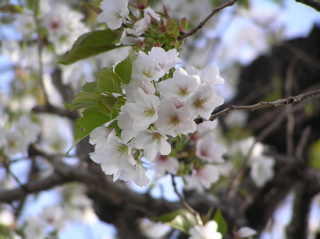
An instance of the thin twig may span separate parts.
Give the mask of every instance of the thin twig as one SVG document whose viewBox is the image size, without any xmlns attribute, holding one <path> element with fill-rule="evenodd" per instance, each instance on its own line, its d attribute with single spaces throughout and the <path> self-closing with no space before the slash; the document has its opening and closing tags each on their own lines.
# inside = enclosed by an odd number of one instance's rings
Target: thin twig
<svg viewBox="0 0 320 239">
<path fill-rule="evenodd" d="M 236 190 L 238 187 L 244 176 L 245 176 L 248 163 L 251 153 L 256 143 L 261 141 L 268 135 L 278 127 L 281 122 L 286 119 L 287 114 L 292 114 L 303 107 L 305 102 L 302 102 L 294 107 L 288 108 L 279 115 L 276 118 L 276 119 L 272 121 L 270 125 L 257 135 L 255 141 L 251 147 L 250 147 L 249 151 L 244 160 L 240 168 L 237 172 L 232 178 L 227 189 L 226 194 L 225 194 L 227 198 L 231 198 L 235 194 Z"/>
<path fill-rule="evenodd" d="M 212 121 L 227 114 L 232 111 L 239 110 L 247 110 L 251 112 L 261 108 L 274 107 L 272 108 L 277 107 L 283 105 L 288 105 L 297 102 L 302 101 L 310 97 L 314 97 L 318 95 L 320 95 L 320 89 L 305 93 L 295 96 L 291 96 L 287 98 L 281 99 L 279 99 L 275 101 L 266 102 L 262 101 L 258 103 L 252 105 L 242 106 L 231 105 L 224 109 L 214 114 L 212 114 L 209 120 Z M 197 123 L 201 123 L 205 120 L 202 118 L 198 118 L 194 120 Z"/>
<path fill-rule="evenodd" d="M 218 7 L 213 9 L 211 13 L 201 22 L 194 28 L 190 31 L 184 34 L 177 38 L 180 40 L 182 40 L 194 34 L 204 26 L 210 19 L 210 18 L 223 9 L 229 6 L 231 6 L 238 0 L 228 0 L 227 2 L 223 4 Z"/>
<path fill-rule="evenodd" d="M 172 173 L 171 175 L 172 183 L 174 190 L 174 191 L 179 198 L 182 205 L 190 212 L 194 215 L 197 221 L 198 225 L 202 226 L 203 225 L 199 212 L 198 212 L 191 207 L 185 200 L 179 192 L 178 192 L 175 180 L 174 179 L 175 176 Z"/>
<path fill-rule="evenodd" d="M 306 127 L 303 132 L 301 136 L 300 140 L 297 146 L 295 154 L 297 159 L 302 159 L 304 148 L 305 150 L 308 141 L 308 137 L 310 136 L 311 131 L 311 127 L 309 126 L 310 127 Z"/>
<path fill-rule="evenodd" d="M 286 145 L 287 154 L 293 156 L 294 150 L 294 142 L 293 137 L 295 124 L 295 118 L 293 114 L 294 113 L 289 113 L 287 116 Z M 286 72 L 285 89 L 285 96 L 288 97 L 293 94 L 292 93 L 292 89 L 294 80 L 294 70 L 296 66 L 297 60 L 296 56 L 290 63 L 288 67 Z M 292 108 L 292 105 L 288 105 L 287 108 Z"/>
</svg>

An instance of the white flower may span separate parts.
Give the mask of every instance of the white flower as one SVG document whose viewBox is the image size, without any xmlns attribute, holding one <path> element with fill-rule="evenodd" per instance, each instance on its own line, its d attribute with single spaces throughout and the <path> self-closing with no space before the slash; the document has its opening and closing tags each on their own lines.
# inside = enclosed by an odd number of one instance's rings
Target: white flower
<svg viewBox="0 0 320 239">
<path fill-rule="evenodd" d="M 161 239 L 165 237 L 171 229 L 172 228 L 160 222 L 153 222 L 150 220 L 145 218 L 141 220 L 139 224 L 139 227 L 143 234 L 148 238 L 157 239 Z"/>
<path fill-rule="evenodd" d="M 154 161 L 154 168 L 155 172 L 159 175 L 163 175 L 167 172 L 171 173 L 175 173 L 178 170 L 179 166 L 179 162 L 176 158 L 170 157 L 166 155 L 157 154 L 157 155 Z"/>
<path fill-rule="evenodd" d="M 263 144 L 259 142 L 255 142 L 254 136 L 246 139 L 239 142 L 238 145 L 240 152 L 245 156 L 247 156 L 249 152 L 253 145 L 254 143 L 254 146 L 249 157 L 251 168 L 250 175 L 257 187 L 263 187 L 269 180 L 273 178 L 274 174 L 273 167 L 275 163 L 273 158 L 272 157 L 263 155 L 264 148 Z"/>
<path fill-rule="evenodd" d="M 17 27 L 17 29 L 23 33 L 25 35 L 29 34 L 35 31 L 36 25 L 34 19 L 33 13 L 29 10 L 28 9 L 24 9 L 23 13 L 18 15 L 17 15 L 15 23 Z"/>
<path fill-rule="evenodd" d="M 155 88 L 153 84 L 149 81 L 143 81 L 139 79 L 133 78 L 132 77 L 129 84 L 125 84 L 121 85 L 122 89 L 124 89 L 127 97 L 127 102 L 129 101 L 134 102 L 133 93 L 133 91 L 139 89 L 137 88 L 141 88 L 146 94 L 151 95 L 155 94 Z"/>
<path fill-rule="evenodd" d="M 143 131 L 140 131 L 136 137 L 131 142 L 132 146 L 138 149 L 143 149 L 145 157 L 150 161 L 154 160 L 158 152 L 159 152 L 164 155 L 168 155 L 171 151 L 171 146 L 167 141 L 167 137 L 159 132 L 154 130 L 147 130 Z"/>
<path fill-rule="evenodd" d="M 165 73 L 164 69 L 160 67 L 159 63 L 155 57 L 154 56 L 150 56 L 141 51 L 140 51 L 136 59 L 133 63 L 132 70 L 132 78 L 140 79 L 140 80 L 144 81 L 148 81 L 157 80 L 162 77 L 163 77 Z"/>
<path fill-rule="evenodd" d="M 114 181 L 118 179 L 120 175 L 123 171 L 131 171 L 136 162 L 131 152 L 132 148 L 115 135 L 115 129 L 108 136 L 108 141 L 106 149 L 102 152 L 94 152 L 90 154 L 90 158 L 95 162 L 101 164 L 101 167 L 104 172 L 109 175 L 114 175 L 113 179 Z"/>
<path fill-rule="evenodd" d="M 136 130 L 143 130 L 148 128 L 150 124 L 156 121 L 158 117 L 158 113 L 159 99 L 157 96 L 153 95 L 147 95 L 140 87 L 139 89 L 133 91 L 133 98 L 135 101 L 134 103 L 128 102 L 124 105 L 126 105 L 126 109 L 128 113 L 133 120 L 133 129 Z"/>
<path fill-rule="evenodd" d="M 197 92 L 190 97 L 187 102 L 187 104 L 190 109 L 193 113 L 192 116 L 197 117 L 197 114 L 206 119 L 209 119 L 213 110 L 218 106 L 223 104 L 224 100 L 221 96 L 217 94 L 215 90 L 212 86 L 208 85 L 209 86 L 200 86 Z"/>
<path fill-rule="evenodd" d="M 258 232 L 253 229 L 249 227 L 241 227 L 236 233 L 236 238 L 244 238 L 251 237 L 257 234 L 257 233 Z"/>
<path fill-rule="evenodd" d="M 11 156 L 18 153 L 25 153 L 27 146 L 27 145 L 24 139 L 20 133 L 16 130 L 11 130 L 13 131 L 6 132 L 5 136 L 5 140 L 4 151 L 6 155 Z"/>
<path fill-rule="evenodd" d="M 136 38 L 127 36 L 127 33 L 128 29 L 124 29 L 121 36 L 120 41 L 119 43 L 116 43 L 117 46 L 122 44 L 128 46 L 135 45 L 140 43 L 141 45 L 143 42 L 143 38 Z"/>
<path fill-rule="evenodd" d="M 220 174 L 219 176 L 219 171 L 217 167 L 213 165 L 207 164 L 201 168 L 195 167 L 194 167 L 192 171 L 192 175 L 186 175 L 185 178 L 187 182 L 187 184 L 184 189 L 190 190 L 191 189 L 196 189 L 199 193 L 203 192 L 204 188 L 209 189 L 212 183 L 214 183 L 218 181 Z"/>
<path fill-rule="evenodd" d="M 105 22 L 111 30 L 115 30 L 121 27 L 122 23 L 125 22 L 126 18 L 129 16 L 128 1 L 129 0 L 103 0 L 100 5 L 103 12 L 98 15 L 97 20 L 97 21 L 101 23 Z"/>
<path fill-rule="evenodd" d="M 125 104 L 122 108 L 121 112 L 117 117 L 116 119 L 118 123 L 118 126 L 122 129 L 121 133 L 121 137 L 124 142 L 127 142 L 137 135 L 138 131 L 133 129 L 133 124 L 134 120 L 131 118 L 126 109 Z"/>
<path fill-rule="evenodd" d="M 174 72 L 173 77 L 173 78 L 168 79 L 159 83 L 158 85 L 158 89 L 160 93 L 163 97 L 168 98 L 174 97 L 178 99 L 182 102 L 186 102 L 189 97 L 198 89 L 200 83 L 200 79 L 196 76 L 188 75 L 187 74 L 181 67 Z"/>
<path fill-rule="evenodd" d="M 95 147 L 95 151 L 98 152 L 103 152 L 107 146 L 108 141 L 107 138 L 111 131 L 112 130 L 105 127 L 97 127 L 97 128 L 93 130 L 90 134 L 89 143 L 93 145 L 97 145 Z"/>
<path fill-rule="evenodd" d="M 43 24 L 44 28 L 48 30 L 48 37 L 49 41 L 53 43 L 55 47 L 55 52 L 58 54 L 62 54 L 69 50 L 74 42 L 79 36 L 90 30 L 84 25 L 84 23 L 80 20 L 85 16 L 81 13 L 73 10 L 69 8 L 66 4 L 54 3 L 54 6 L 50 8 L 48 12 L 43 16 Z"/>
<path fill-rule="evenodd" d="M 206 136 L 201 138 L 197 140 L 196 145 L 196 156 L 203 160 L 214 163 L 220 163 L 224 162 L 224 160 L 222 156 L 226 151 L 225 147 L 222 145 L 215 142 L 216 140 L 215 136 L 211 133 L 208 133 Z"/>
<path fill-rule="evenodd" d="M 62 230 L 65 225 L 66 221 L 64 219 L 64 213 L 63 209 L 59 206 L 48 206 L 44 207 L 42 212 L 39 216 L 40 221 L 52 227 L 57 230 Z"/>
<path fill-rule="evenodd" d="M 273 178 L 274 174 L 273 165 L 274 167 L 274 160 L 272 157 L 261 155 L 260 157 L 256 158 L 251 158 L 251 168 L 250 175 L 257 187 L 262 187 L 269 181 Z"/>
<path fill-rule="evenodd" d="M 43 239 L 45 238 L 45 234 L 41 223 L 35 218 L 33 217 L 29 217 L 26 221 L 26 226 L 24 230 L 24 234 L 26 237 L 26 239 Z"/>
<path fill-rule="evenodd" d="M 37 137 L 41 130 L 41 128 L 38 124 L 34 123 L 25 115 L 21 116 L 18 121 L 14 122 L 13 127 L 16 130 L 21 134 L 27 144 L 34 142 L 37 140 Z"/>
<path fill-rule="evenodd" d="M 127 33 L 132 34 L 136 36 L 139 36 L 143 34 L 145 30 L 147 30 L 149 26 L 149 22 L 150 23 L 147 18 L 143 18 L 141 19 L 136 22 L 135 23 L 133 27 L 133 29 L 126 29 Z"/>
<path fill-rule="evenodd" d="M 214 221 L 209 221 L 203 226 L 198 226 L 198 225 L 189 229 L 189 232 L 191 236 L 189 239 L 222 239 L 222 235 L 218 232 L 217 231 L 218 226 L 216 222 Z"/>
<path fill-rule="evenodd" d="M 179 54 L 176 49 L 172 49 L 166 52 L 163 48 L 159 47 L 153 47 L 149 53 L 149 56 L 155 59 L 155 60 L 160 68 L 162 68 L 166 74 L 172 67 L 173 67 L 180 63 L 182 61 L 181 60 L 178 56 L 180 55 Z"/>
<path fill-rule="evenodd" d="M 144 167 L 143 167 L 141 163 L 138 163 L 132 167 L 131 170 L 127 171 L 123 171 L 120 175 L 119 178 L 125 181 L 133 180 L 134 183 L 139 186 L 142 187 L 146 186 L 150 181 L 150 180 L 146 175 L 146 171 Z"/>
<path fill-rule="evenodd" d="M 159 114 L 158 120 L 155 123 L 158 128 L 159 128 L 159 132 L 170 135 L 174 137 L 180 132 L 184 134 L 193 133 L 196 129 L 196 125 L 193 119 L 190 118 L 190 114 L 188 109 L 181 104 L 181 102 L 176 101 L 173 99 L 164 99 L 160 101 Z"/>
<path fill-rule="evenodd" d="M 218 120 L 213 120 L 215 121 L 206 121 L 202 123 L 198 124 L 197 123 L 197 128 L 196 133 L 200 136 L 202 137 L 208 134 L 208 133 L 212 133 L 212 131 L 216 128 L 218 124 Z"/>
<path fill-rule="evenodd" d="M 219 85 L 224 83 L 224 79 L 220 77 L 220 73 L 218 68 L 214 66 L 208 66 L 206 67 L 200 71 L 197 69 L 193 67 L 187 67 L 186 70 L 189 74 L 195 75 L 199 75 L 202 84 L 210 85 L 212 86 Z"/>
</svg>

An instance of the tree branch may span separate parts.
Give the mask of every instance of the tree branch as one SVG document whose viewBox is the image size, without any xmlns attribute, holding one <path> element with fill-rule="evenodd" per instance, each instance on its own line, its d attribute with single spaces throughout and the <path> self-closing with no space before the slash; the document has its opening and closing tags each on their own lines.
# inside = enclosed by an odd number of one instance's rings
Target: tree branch
<svg viewBox="0 0 320 239">
<path fill-rule="evenodd" d="M 175 177 L 172 173 L 171 175 L 172 183 L 174 190 L 174 191 L 179 198 L 182 205 L 190 212 L 194 215 L 197 221 L 198 225 L 203 226 L 203 225 L 199 212 L 198 212 L 195 210 L 189 205 L 178 191 L 177 188 L 174 178 Z"/>
<path fill-rule="evenodd" d="M 214 114 L 212 114 L 209 120 L 212 121 L 227 114 L 232 111 L 239 110 L 247 110 L 251 112 L 261 108 L 273 107 L 277 107 L 283 105 L 288 105 L 297 102 L 302 101 L 310 97 L 315 97 L 320 94 L 320 89 L 305 93 L 295 96 L 291 96 L 287 98 L 281 99 L 275 100 L 277 101 L 265 102 L 262 101 L 260 102 L 252 105 L 242 106 L 231 105 L 224 109 Z M 202 118 L 198 118 L 194 121 L 198 124 L 203 122 L 205 120 Z"/>
<path fill-rule="evenodd" d="M 194 34 L 204 26 L 210 19 L 210 18 L 223 9 L 229 6 L 231 6 L 238 0 L 228 0 L 227 2 L 223 4 L 218 7 L 213 9 L 211 13 L 201 22 L 194 28 L 190 31 L 184 34 L 177 38 L 180 40 L 182 40 Z"/>
<path fill-rule="evenodd" d="M 320 2 L 317 0 L 296 0 L 296 2 L 299 2 L 308 6 L 315 9 L 315 10 L 320 11 Z"/>
</svg>

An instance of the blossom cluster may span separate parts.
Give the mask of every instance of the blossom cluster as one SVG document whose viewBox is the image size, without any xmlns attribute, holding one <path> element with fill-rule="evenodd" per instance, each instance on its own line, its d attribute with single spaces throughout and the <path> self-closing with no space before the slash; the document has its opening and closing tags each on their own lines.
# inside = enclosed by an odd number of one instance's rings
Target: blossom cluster
<svg viewBox="0 0 320 239">
<path fill-rule="evenodd" d="M 104 129 L 99 127 L 90 134 L 90 143 L 95 145 L 95 151 L 91 155 L 91 159 L 100 164 L 104 172 L 114 176 L 114 180 L 121 179 L 126 181 L 133 180 L 138 186 L 146 186 L 150 180 L 146 177 L 145 170 L 140 159 L 143 156 L 152 163 L 158 154 L 169 155 L 171 151 L 171 146 L 167 139 L 183 134 L 195 133 L 197 127 L 194 119 L 199 116 L 209 120 L 212 110 L 224 102 L 223 98 L 216 92 L 216 85 L 224 83 L 216 66 L 209 66 L 201 70 L 190 67 L 174 69 L 181 62 L 178 53 L 175 49 L 167 51 L 159 47 L 154 47 L 147 54 L 140 51 L 132 65 L 131 82 L 122 85 L 126 100 L 116 120 L 120 130 L 110 128 Z M 209 159 L 208 161 L 214 162 L 222 159 Z M 206 160 L 210 157 L 209 153 L 203 153 L 207 155 Z"/>
<path fill-rule="evenodd" d="M 15 120 L 10 128 L 11 129 L 7 129 L 5 124 L 1 122 L 0 118 L 0 149 L 3 148 L 4 153 L 8 156 L 12 156 L 19 153 L 25 153 L 29 144 L 36 141 L 41 129 L 40 125 L 37 124 L 31 121 L 30 118 L 23 114 L 16 122 Z M 7 116 L 3 115 L 4 119 L 4 123 L 6 121 L 5 117 Z"/>
<path fill-rule="evenodd" d="M 139 10 L 134 12 L 130 19 L 130 11 L 128 7 L 130 1 L 126 0 L 105 0 L 101 2 L 101 9 L 104 11 L 98 15 L 97 21 L 101 23 L 106 23 L 111 30 L 116 30 L 120 28 L 124 24 L 129 25 L 123 31 L 121 36 L 120 43 L 124 45 L 133 45 L 143 41 L 141 36 L 149 27 L 153 20 L 159 22 L 161 17 L 156 13 L 150 7 L 142 6 L 138 6 L 139 9 L 145 8 L 140 12 Z"/>
</svg>

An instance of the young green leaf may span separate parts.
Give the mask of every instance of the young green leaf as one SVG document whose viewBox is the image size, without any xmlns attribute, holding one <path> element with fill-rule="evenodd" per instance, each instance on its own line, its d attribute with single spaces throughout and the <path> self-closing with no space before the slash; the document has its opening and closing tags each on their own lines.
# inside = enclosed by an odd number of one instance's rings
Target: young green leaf
<svg viewBox="0 0 320 239">
<path fill-rule="evenodd" d="M 95 82 L 87 82 L 82 86 L 81 90 L 86 93 L 91 93 L 95 92 L 96 86 L 97 88 L 97 83 Z"/>
<path fill-rule="evenodd" d="M 122 90 L 120 86 L 121 82 L 119 77 L 109 68 L 108 67 L 104 67 L 98 74 L 97 81 L 97 88 L 96 90 L 100 92 L 120 93 L 122 92 Z"/>
<path fill-rule="evenodd" d="M 130 84 L 129 83 L 131 79 L 132 67 L 132 54 L 129 54 L 127 58 L 118 64 L 115 68 L 115 72 L 119 77 L 122 83 L 126 84 Z"/>
<path fill-rule="evenodd" d="M 316 141 L 316 142 L 312 144 L 311 149 L 310 162 L 310 166 L 316 169 L 320 169 L 320 140 Z"/>
<path fill-rule="evenodd" d="M 95 13 L 100 14 L 103 10 L 99 7 L 94 6 L 82 0 L 81 0 L 81 4 L 89 8 L 95 12 Z"/>
<path fill-rule="evenodd" d="M 100 93 L 90 93 L 80 92 L 74 96 L 74 99 L 73 99 L 71 104 L 66 104 L 65 102 L 65 106 L 68 110 L 72 111 L 79 108 L 87 108 L 98 104 L 99 100 L 101 97 Z"/>
<path fill-rule="evenodd" d="M 187 234 L 189 234 L 189 229 L 197 225 L 197 223 L 196 219 L 192 213 L 187 210 L 183 208 L 184 209 L 179 209 L 170 213 L 162 215 L 163 216 L 151 218 L 151 220 L 158 221 L 160 221 L 167 225 L 168 225 Z"/>
<path fill-rule="evenodd" d="M 116 32 L 109 29 L 104 30 L 100 30 L 92 31 L 83 35 L 79 37 L 73 45 L 72 48 L 67 55 L 61 57 L 59 63 L 66 65 L 68 65 L 81 60 L 112 50 L 123 46 L 116 46 L 115 43 L 119 40 L 120 36 Z"/>
<path fill-rule="evenodd" d="M 218 225 L 218 229 L 217 231 L 221 233 L 223 235 L 225 235 L 228 229 L 228 226 L 220 210 L 218 209 L 215 214 L 213 219 Z"/>
<path fill-rule="evenodd" d="M 82 112 L 83 116 L 82 118 L 77 119 L 75 127 L 74 140 L 73 144 L 69 150 L 68 150 L 67 154 L 84 138 L 90 134 L 94 129 L 110 121 L 110 116 L 102 112 L 101 111 L 98 106 L 93 106 L 88 108 Z"/>
</svg>

